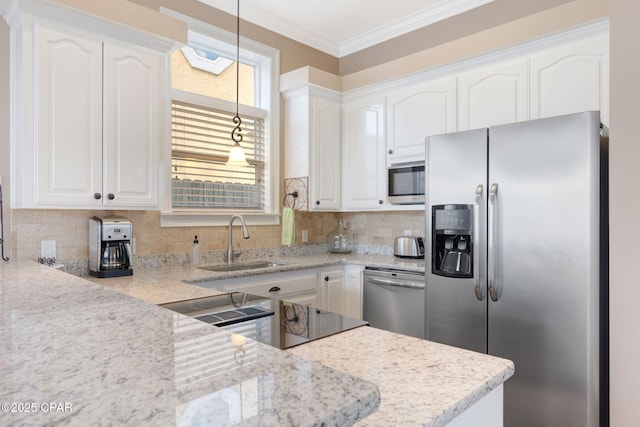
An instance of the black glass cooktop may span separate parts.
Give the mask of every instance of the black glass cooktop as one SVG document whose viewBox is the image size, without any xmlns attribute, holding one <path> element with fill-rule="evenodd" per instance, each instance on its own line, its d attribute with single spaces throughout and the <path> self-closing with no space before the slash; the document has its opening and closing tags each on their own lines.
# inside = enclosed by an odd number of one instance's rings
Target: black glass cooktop
<svg viewBox="0 0 640 427">
<path fill-rule="evenodd" d="M 368 324 L 367 322 L 324 310 L 283 300 L 262 297 L 240 292 L 233 292 L 215 296 L 175 302 L 161 305 L 163 307 L 248 337 L 257 341 L 283 349 L 291 347 Z"/>
</svg>

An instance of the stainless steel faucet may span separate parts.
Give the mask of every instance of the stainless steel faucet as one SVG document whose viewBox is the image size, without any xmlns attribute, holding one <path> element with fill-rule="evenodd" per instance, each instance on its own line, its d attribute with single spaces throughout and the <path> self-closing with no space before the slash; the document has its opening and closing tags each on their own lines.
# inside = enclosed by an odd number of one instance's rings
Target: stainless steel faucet
<svg viewBox="0 0 640 427">
<path fill-rule="evenodd" d="M 232 263 L 234 260 L 234 254 L 232 238 L 232 227 L 234 219 L 238 218 L 241 222 L 243 233 L 243 238 L 247 240 L 250 236 L 243 217 L 240 215 L 232 215 L 229 221 L 228 226 L 228 236 L 227 259 L 227 263 Z"/>
</svg>

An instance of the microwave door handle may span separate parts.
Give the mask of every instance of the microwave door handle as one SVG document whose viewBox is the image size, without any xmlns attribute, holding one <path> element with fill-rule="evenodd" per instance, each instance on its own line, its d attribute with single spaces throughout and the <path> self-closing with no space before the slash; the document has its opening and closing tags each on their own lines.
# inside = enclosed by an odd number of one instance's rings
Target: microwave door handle
<svg viewBox="0 0 640 427">
<path fill-rule="evenodd" d="M 473 207 L 473 260 L 474 284 L 475 294 L 478 300 L 483 301 L 485 295 L 484 290 L 481 285 L 480 270 L 480 214 L 480 208 L 482 201 L 483 187 L 482 183 L 476 187 L 474 204 Z"/>
</svg>

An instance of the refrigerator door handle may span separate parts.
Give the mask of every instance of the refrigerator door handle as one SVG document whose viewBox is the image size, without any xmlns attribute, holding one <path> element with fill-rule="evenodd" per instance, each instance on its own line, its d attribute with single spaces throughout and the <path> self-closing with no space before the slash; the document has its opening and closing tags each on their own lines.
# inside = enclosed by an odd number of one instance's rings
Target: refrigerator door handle
<svg viewBox="0 0 640 427">
<path fill-rule="evenodd" d="M 489 294 L 493 302 L 498 301 L 499 298 L 496 285 L 497 269 L 496 239 L 497 217 L 496 210 L 498 187 L 498 183 L 493 183 L 490 188 L 489 194 L 488 205 L 488 274 Z"/>
<path fill-rule="evenodd" d="M 481 301 L 484 300 L 484 291 L 481 285 L 480 273 L 479 269 L 480 263 L 480 250 L 479 246 L 480 232 L 480 206 L 482 202 L 483 187 L 482 183 L 476 187 L 475 196 L 473 216 L 473 258 L 474 280 L 475 292 L 477 299 Z"/>
</svg>

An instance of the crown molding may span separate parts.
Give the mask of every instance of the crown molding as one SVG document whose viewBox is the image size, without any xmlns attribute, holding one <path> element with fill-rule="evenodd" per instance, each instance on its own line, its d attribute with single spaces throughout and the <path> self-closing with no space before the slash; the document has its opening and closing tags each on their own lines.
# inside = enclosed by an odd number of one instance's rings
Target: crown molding
<svg viewBox="0 0 640 427">
<path fill-rule="evenodd" d="M 242 19 L 338 58 L 348 55 L 453 16 L 495 1 L 493 0 L 441 0 L 435 4 L 416 11 L 409 15 L 363 33 L 346 41 L 338 43 L 320 34 L 311 32 L 309 28 L 274 15 L 249 3 L 243 5 L 240 12 Z M 231 3 L 220 0 L 197 0 L 205 4 L 235 16 L 237 12 Z"/>
</svg>

